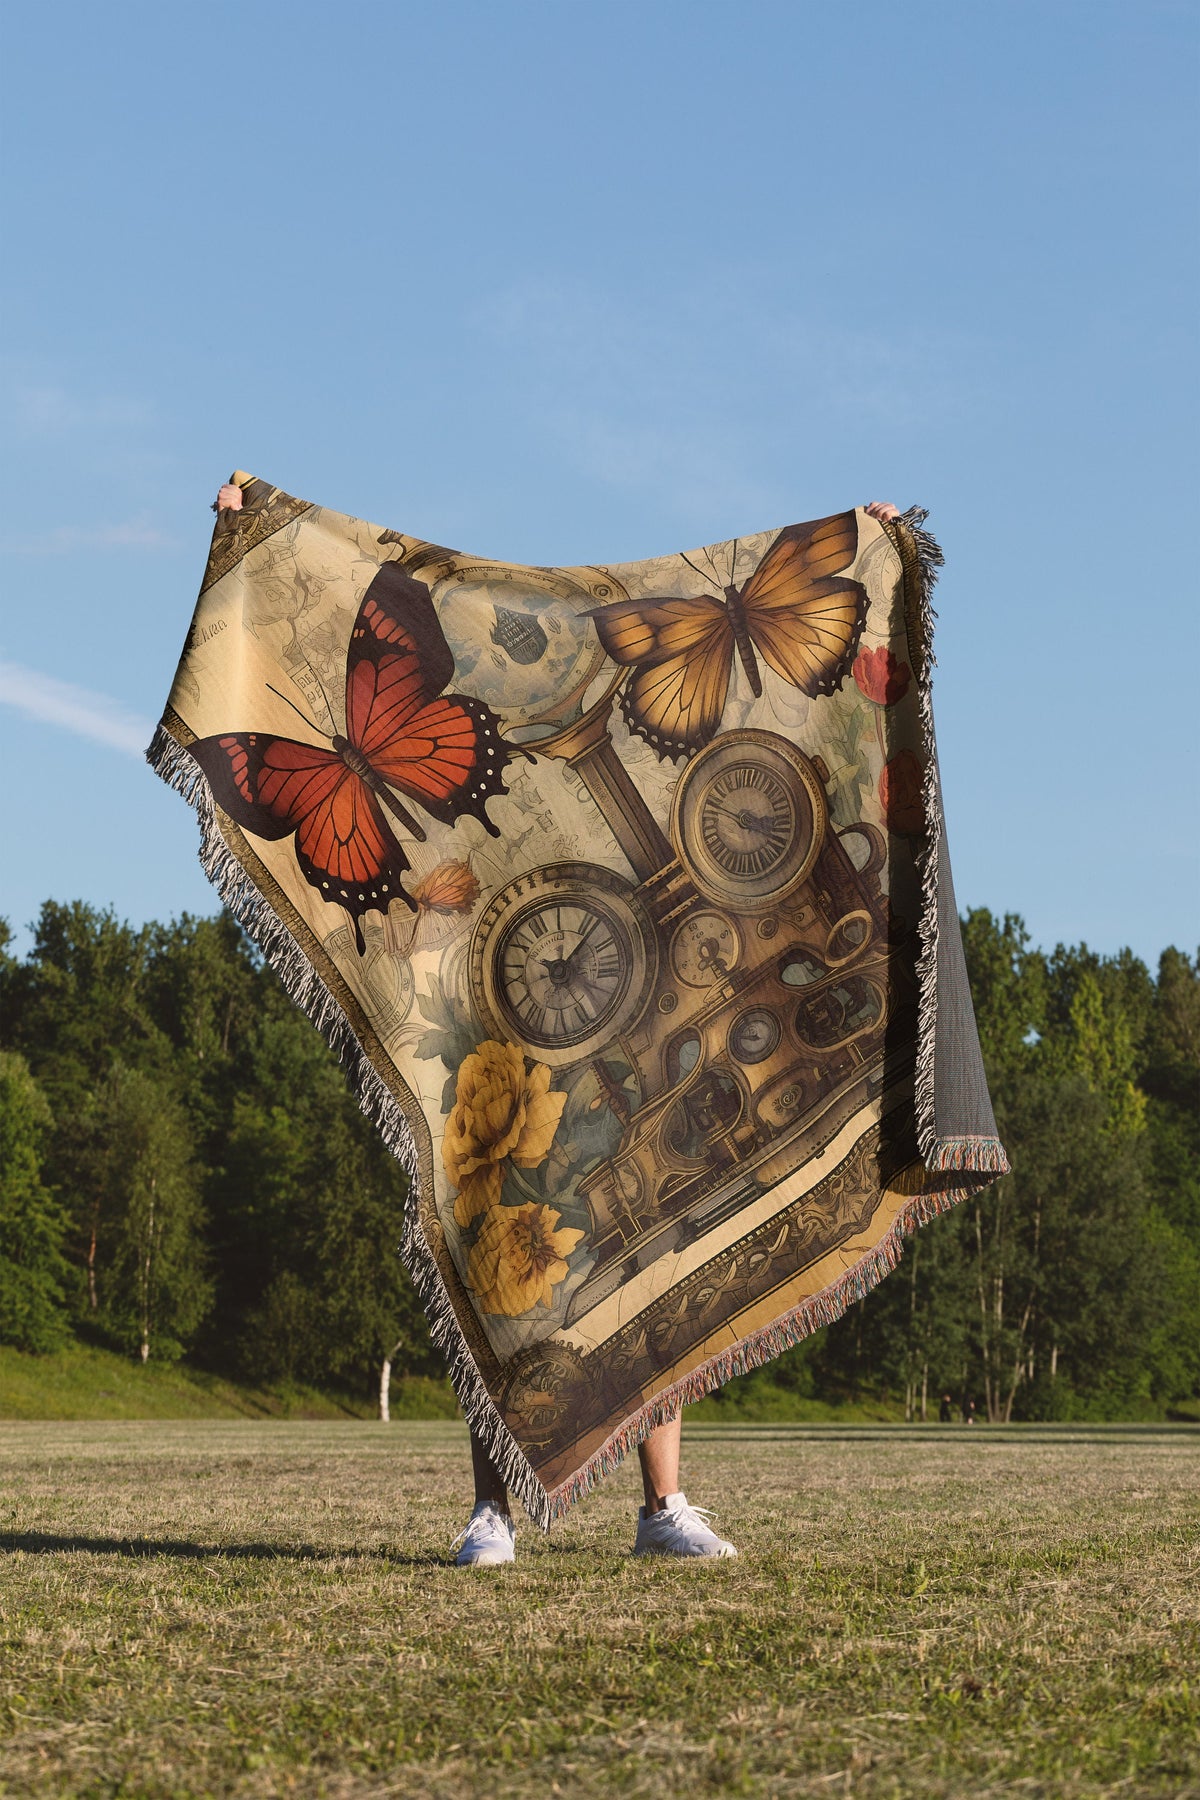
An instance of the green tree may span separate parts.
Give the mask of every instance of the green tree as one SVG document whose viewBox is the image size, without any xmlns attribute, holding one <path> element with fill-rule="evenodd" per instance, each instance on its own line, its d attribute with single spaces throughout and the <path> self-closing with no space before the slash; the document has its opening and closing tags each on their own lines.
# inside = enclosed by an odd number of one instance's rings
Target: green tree
<svg viewBox="0 0 1200 1800">
<path fill-rule="evenodd" d="M 0 1050 L 0 1341 L 28 1351 L 45 1352 L 58 1348 L 69 1335 L 63 1283 L 70 1273 L 61 1253 L 67 1222 L 65 1212 L 41 1178 L 42 1146 L 52 1124 L 50 1107 L 21 1056 Z"/>
<path fill-rule="evenodd" d="M 991 1417 L 1126 1405 L 1150 1399 L 1153 1383 L 1147 1351 L 1154 1320 L 1169 1303 L 1169 1282 L 1160 1235 L 1154 1228 L 1144 1171 L 1146 1100 L 1135 1079 L 1155 1000 L 1154 985 L 1145 967 L 1127 952 L 1105 959 L 1083 947 L 1059 949 L 1048 959 L 1029 951 L 1020 921 L 995 922 L 978 912 L 969 916 L 965 937 L 985 1056 L 1000 1132 L 1009 1149 L 1014 1172 L 970 1203 L 963 1227 L 974 1235 L 977 1296 L 976 1365 Z M 1009 944 L 1014 950 L 1006 1006 L 995 1005 L 995 973 Z M 1030 1026 L 1017 1043 L 1023 995 Z"/>
<path fill-rule="evenodd" d="M 1200 959 L 1170 946 L 1160 958 L 1154 1002 L 1145 1038 L 1138 1080 L 1147 1095 L 1147 1176 L 1152 1202 L 1152 1227 L 1166 1267 L 1170 1298 L 1153 1328 L 1149 1353 L 1156 1390 L 1169 1402 L 1200 1395 Z"/>
<path fill-rule="evenodd" d="M 102 1110 L 102 1134 L 105 1156 L 102 1205 L 107 1225 L 104 1259 L 99 1274 L 101 1319 L 113 1336 L 138 1352 L 142 1358 L 178 1356 L 193 1339 L 209 1307 L 212 1293 L 202 1236 L 203 1218 L 189 1122 L 184 1107 L 168 1086 L 147 1073 L 117 1064 L 112 1070 Z"/>
</svg>

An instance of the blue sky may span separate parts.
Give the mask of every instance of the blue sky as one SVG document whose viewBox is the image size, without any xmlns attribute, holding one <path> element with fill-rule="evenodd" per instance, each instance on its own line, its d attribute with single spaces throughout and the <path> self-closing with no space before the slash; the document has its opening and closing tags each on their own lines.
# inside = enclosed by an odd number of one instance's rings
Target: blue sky
<svg viewBox="0 0 1200 1800">
<path fill-rule="evenodd" d="M 143 4 L 11 6 L 5 21 L 3 473 L 0 652 L 0 913 L 24 928 L 46 897 L 81 897 L 134 919 L 213 909 L 189 812 L 136 754 L 165 698 L 205 559 L 215 486 L 239 465 L 307 498 L 490 556 L 543 563 L 630 560 L 886 498 L 925 504 L 944 549 L 936 704 L 959 903 L 1022 912 L 1035 939 L 1157 951 L 1196 942 L 1197 75 L 1200 7 L 1154 0 L 880 4 L 755 0 L 490 0 L 490 4 Z"/>
</svg>

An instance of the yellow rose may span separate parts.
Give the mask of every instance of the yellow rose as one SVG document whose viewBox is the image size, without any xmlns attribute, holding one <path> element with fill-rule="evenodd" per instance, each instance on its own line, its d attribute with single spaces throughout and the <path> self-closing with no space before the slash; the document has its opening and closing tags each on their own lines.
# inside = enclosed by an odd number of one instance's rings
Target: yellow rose
<svg viewBox="0 0 1200 1800">
<path fill-rule="evenodd" d="M 463 1176 L 454 1203 L 454 1218 L 461 1230 L 467 1230 L 472 1222 L 490 1207 L 499 1203 L 503 1176 L 502 1164 L 488 1163 Z"/>
<path fill-rule="evenodd" d="M 478 1294 L 484 1313 L 517 1316 L 539 1303 L 548 1308 L 552 1303 L 552 1289 L 568 1274 L 567 1258 L 586 1234 L 575 1228 L 556 1229 L 561 1214 L 545 1204 L 530 1203 L 518 1206 L 494 1205 L 486 1214 L 468 1260 L 468 1285 Z"/>
<path fill-rule="evenodd" d="M 521 1167 L 533 1167 L 546 1159 L 566 1100 L 566 1094 L 549 1092 L 550 1069 L 538 1063 L 527 1076 L 524 1055 L 517 1045 L 487 1040 L 459 1066 L 456 1087 L 456 1101 L 445 1126 L 442 1148 L 443 1165 L 449 1181 L 458 1189 L 454 1217 L 462 1230 L 499 1199 L 503 1159 L 508 1156 Z"/>
<path fill-rule="evenodd" d="M 550 1092 L 551 1071 L 547 1065 L 535 1063 L 525 1081 L 524 1098 L 525 1114 L 516 1144 L 509 1153 L 512 1161 L 520 1167 L 531 1168 L 540 1164 L 549 1153 L 567 1098 L 566 1092 Z"/>
</svg>

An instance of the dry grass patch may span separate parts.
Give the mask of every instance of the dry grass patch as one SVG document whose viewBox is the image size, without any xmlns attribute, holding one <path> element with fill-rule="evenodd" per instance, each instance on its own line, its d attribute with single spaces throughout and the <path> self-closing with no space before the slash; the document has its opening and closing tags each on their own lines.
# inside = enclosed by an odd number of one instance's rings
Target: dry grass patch
<svg viewBox="0 0 1200 1800">
<path fill-rule="evenodd" d="M 464 1430 L 456 1425 L 200 1423 L 6 1426 L 0 1453 L 0 1711 L 0 1795 L 185 1800 L 274 1797 L 637 1795 L 1199 1795 L 1200 1433 L 1178 1430 L 995 1433 L 804 1428 L 725 1432 L 697 1427 L 685 1440 L 687 1485 L 740 1544 L 742 1560 L 707 1567 L 643 1564 L 628 1557 L 637 1484 L 626 1467 L 548 1538 L 525 1526 L 515 1569 L 464 1574 L 446 1566 L 447 1547 L 469 1504 Z"/>
</svg>

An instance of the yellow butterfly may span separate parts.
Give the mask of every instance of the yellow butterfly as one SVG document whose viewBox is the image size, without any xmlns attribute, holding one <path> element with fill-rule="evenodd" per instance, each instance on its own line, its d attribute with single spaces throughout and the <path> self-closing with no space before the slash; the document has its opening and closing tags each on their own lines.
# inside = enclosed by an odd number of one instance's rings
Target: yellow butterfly
<svg viewBox="0 0 1200 1800">
<path fill-rule="evenodd" d="M 628 725 L 667 759 L 693 754 L 717 733 L 727 696 L 735 647 L 755 696 L 763 692 L 756 651 L 783 679 L 809 696 L 835 691 L 853 659 L 866 618 L 867 594 L 861 583 L 838 576 L 855 559 L 858 537 L 856 514 L 852 510 L 826 519 L 787 527 L 777 536 L 743 585 L 727 584 L 722 595 L 634 599 L 590 610 L 604 649 L 614 661 L 635 671 L 622 692 L 621 707 Z"/>
</svg>

